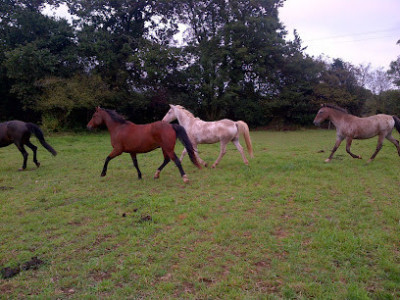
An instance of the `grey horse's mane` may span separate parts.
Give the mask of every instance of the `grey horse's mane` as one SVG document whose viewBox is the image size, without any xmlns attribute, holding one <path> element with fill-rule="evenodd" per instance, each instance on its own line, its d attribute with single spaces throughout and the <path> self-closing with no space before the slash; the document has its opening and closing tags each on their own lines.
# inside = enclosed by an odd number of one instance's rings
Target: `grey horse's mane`
<svg viewBox="0 0 400 300">
<path fill-rule="evenodd" d="M 326 107 L 334 109 L 344 113 L 349 114 L 349 112 L 345 109 L 333 104 L 322 104 L 322 107 Z"/>
<path fill-rule="evenodd" d="M 174 106 L 180 109 L 189 117 L 194 118 L 198 118 L 194 116 L 193 113 L 192 113 L 182 106 L 180 105 L 176 105 Z"/>
</svg>

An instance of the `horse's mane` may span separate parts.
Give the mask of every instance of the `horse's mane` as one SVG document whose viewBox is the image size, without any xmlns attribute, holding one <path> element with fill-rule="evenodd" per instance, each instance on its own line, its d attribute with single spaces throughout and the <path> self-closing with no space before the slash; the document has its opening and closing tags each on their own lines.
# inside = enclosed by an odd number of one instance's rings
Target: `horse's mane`
<svg viewBox="0 0 400 300">
<path fill-rule="evenodd" d="M 128 121 L 114 110 L 106 109 L 102 109 L 109 114 L 113 121 L 114 120 L 116 122 L 123 124 L 127 123 Z"/>
<path fill-rule="evenodd" d="M 187 116 L 192 118 L 196 118 L 193 114 L 182 106 L 180 105 L 176 105 L 174 106 L 182 110 Z"/>
<path fill-rule="evenodd" d="M 333 104 L 322 104 L 322 107 L 326 107 L 331 108 L 337 110 L 346 114 L 349 114 L 349 112 L 345 109 Z"/>
</svg>

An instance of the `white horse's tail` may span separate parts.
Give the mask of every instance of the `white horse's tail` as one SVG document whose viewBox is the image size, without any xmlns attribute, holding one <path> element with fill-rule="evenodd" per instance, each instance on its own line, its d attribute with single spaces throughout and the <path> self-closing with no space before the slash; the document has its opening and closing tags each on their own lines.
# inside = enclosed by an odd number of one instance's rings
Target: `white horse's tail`
<svg viewBox="0 0 400 300">
<path fill-rule="evenodd" d="M 254 157 L 253 152 L 252 143 L 250 138 L 249 129 L 248 125 L 243 121 L 236 121 L 237 126 L 240 134 L 241 133 L 242 133 L 244 137 L 246 143 L 247 149 L 251 158 L 253 158 Z"/>
</svg>

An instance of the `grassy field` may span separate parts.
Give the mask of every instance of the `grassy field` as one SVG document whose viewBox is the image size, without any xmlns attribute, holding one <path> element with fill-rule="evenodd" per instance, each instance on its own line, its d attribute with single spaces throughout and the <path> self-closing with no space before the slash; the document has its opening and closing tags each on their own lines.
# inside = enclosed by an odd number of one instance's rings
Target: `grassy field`
<svg viewBox="0 0 400 300">
<path fill-rule="evenodd" d="M 38 158 L 42 165 L 35 169 L 30 151 L 27 172 L 17 172 L 23 158 L 14 146 L 0 149 L 0 268 L 16 268 L 35 256 L 45 262 L 36 269 L 24 270 L 14 277 L 0 280 L 0 298 L 70 298 L 79 299 L 116 298 L 182 298 L 211 299 L 216 298 L 261 299 L 399 299 L 400 292 L 400 160 L 393 145 L 387 141 L 373 164 L 365 163 L 376 147 L 376 139 L 353 142 L 353 152 L 363 156 L 363 160 L 352 159 L 345 151 L 345 145 L 341 146 L 330 164 L 323 163 L 335 141 L 335 132 L 322 129 L 291 132 L 251 132 L 255 156 L 246 167 L 232 144 L 228 148 L 228 152 L 217 169 L 196 169 L 185 156 L 183 166 L 192 183 L 184 185 L 174 164 L 169 164 L 162 172 L 159 180 L 153 180 L 153 174 L 162 161 L 161 150 L 137 156 L 144 178 L 139 181 L 129 155 L 125 154 L 111 161 L 106 178 L 99 177 L 105 159 L 111 148 L 108 133 L 71 134 L 47 136 L 47 140 L 60 154 L 54 158 L 32 137 L 33 143 L 39 146 Z M 219 145 L 199 145 L 201 157 L 212 163 L 218 155 Z M 178 142 L 176 152 L 180 153 L 182 145 Z"/>
</svg>

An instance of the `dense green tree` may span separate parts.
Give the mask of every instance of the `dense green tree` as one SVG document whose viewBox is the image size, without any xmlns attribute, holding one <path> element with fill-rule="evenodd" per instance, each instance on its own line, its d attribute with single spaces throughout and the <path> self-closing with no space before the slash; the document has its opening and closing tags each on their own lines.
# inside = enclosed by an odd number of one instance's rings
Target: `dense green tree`
<svg viewBox="0 0 400 300">
<path fill-rule="evenodd" d="M 265 125 L 273 119 L 283 122 L 305 125 L 310 123 L 320 103 L 335 103 L 348 109 L 355 114 L 367 113 L 380 110 L 396 109 L 393 103 L 397 93 L 376 93 L 375 97 L 367 88 L 361 69 L 339 59 L 327 62 L 306 55 L 299 35 L 295 32 L 293 41 L 285 41 L 286 32 L 278 17 L 278 10 L 285 0 L 211 0 L 205 1 L 161 0 L 116 0 L 110 1 L 80 0 L 20 1 L 4 0 L 0 5 L 0 108 L 6 115 L 16 117 L 29 110 L 29 118 L 41 118 L 48 128 L 83 126 L 95 105 L 116 109 L 135 122 L 144 123 L 160 119 L 167 110 L 168 103 L 183 104 L 201 118 L 211 120 L 222 118 L 242 119 L 254 126 Z M 58 5 L 65 2 L 74 18 L 72 26 L 65 20 L 58 20 L 42 15 L 41 10 L 45 4 Z M 179 45 L 172 41 L 179 26 L 186 26 L 183 43 Z M 389 73 L 397 84 L 399 77 L 399 62 L 394 61 Z"/>
<path fill-rule="evenodd" d="M 187 39 L 188 45 L 184 50 L 188 90 L 191 94 L 191 105 L 201 116 L 207 119 L 214 119 L 226 116 L 245 119 L 255 124 L 262 114 L 258 108 L 262 97 L 275 93 L 277 80 L 276 71 L 282 61 L 281 52 L 285 43 L 283 39 L 283 28 L 277 17 L 277 9 L 281 6 L 283 1 L 216 1 L 183 1 L 179 3 L 182 20 L 188 24 L 191 34 Z"/>
<path fill-rule="evenodd" d="M 74 72 L 79 69 L 75 52 L 75 47 L 73 30 L 65 20 L 55 20 L 41 14 L 38 10 L 32 9 L 19 9 L 18 7 L 9 14 L 10 22 L 6 24 L 2 23 L 3 43 L 4 51 L 1 58 L 2 76 L 6 77 L 7 86 L 8 90 L 3 90 L 5 101 L 9 104 L 8 107 L 16 107 L 20 110 L 31 111 L 36 111 L 36 104 L 41 94 L 41 89 L 35 84 L 38 80 L 50 75 L 65 77 L 69 76 Z M 10 99 L 15 100 L 14 103 L 10 103 Z"/>
<path fill-rule="evenodd" d="M 394 84 L 399 88 L 400 88 L 400 55 L 399 55 L 396 60 L 391 62 L 389 71 L 388 72 L 388 73 L 392 79 Z M 400 46 L 400 39 L 396 44 Z"/>
</svg>

